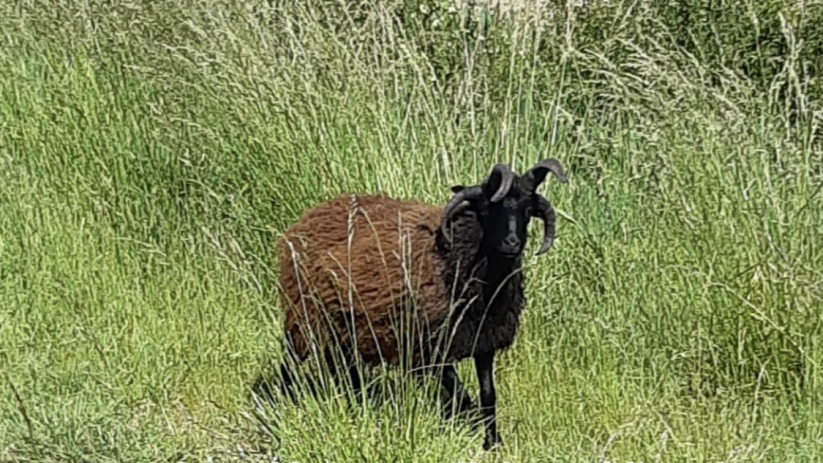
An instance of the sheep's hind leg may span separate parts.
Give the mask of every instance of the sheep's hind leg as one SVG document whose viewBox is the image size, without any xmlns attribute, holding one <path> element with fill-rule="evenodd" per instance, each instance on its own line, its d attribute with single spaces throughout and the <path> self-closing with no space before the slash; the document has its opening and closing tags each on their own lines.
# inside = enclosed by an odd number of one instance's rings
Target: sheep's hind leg
<svg viewBox="0 0 823 463">
<path fill-rule="evenodd" d="M 282 394 L 290 399 L 294 403 L 298 402 L 294 389 L 296 378 L 292 369 L 301 364 L 301 360 L 294 350 L 291 342 L 285 342 L 283 351 L 284 357 L 280 365 L 280 390 Z M 309 381 L 307 384 L 312 394 L 315 393 L 313 384 Z"/>
<path fill-rule="evenodd" d="M 295 377 L 290 362 L 294 367 L 300 364 L 301 360 L 294 350 L 292 343 L 287 340 L 283 342 L 283 353 L 284 357 L 280 364 L 279 369 L 280 376 L 279 387 L 282 396 L 287 397 L 295 404 L 297 399 L 294 393 Z M 274 392 L 272 388 L 273 379 L 261 374 L 254 383 L 251 388 L 252 392 L 259 397 L 271 402 L 274 402 Z"/>
<path fill-rule="evenodd" d="M 332 349 L 327 349 L 324 354 L 329 373 L 332 379 L 338 388 L 342 390 L 347 386 L 340 374 L 341 370 L 340 366 L 344 366 L 350 381 L 350 386 L 356 400 L 359 402 L 362 395 L 362 382 L 360 374 L 351 349 L 345 349 L 343 355 L 335 358 Z"/>
</svg>

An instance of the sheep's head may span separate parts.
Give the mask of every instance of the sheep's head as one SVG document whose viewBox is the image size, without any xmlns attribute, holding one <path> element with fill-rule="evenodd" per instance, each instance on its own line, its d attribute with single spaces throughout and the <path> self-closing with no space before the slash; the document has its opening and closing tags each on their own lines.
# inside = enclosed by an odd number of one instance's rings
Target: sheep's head
<svg viewBox="0 0 823 463">
<path fill-rule="evenodd" d="M 521 176 L 514 174 L 507 164 L 496 164 L 489 175 L 481 184 L 468 187 L 460 185 L 452 187 L 453 197 L 444 209 L 441 226 L 442 234 L 450 244 L 453 240 L 450 230 L 452 218 L 463 212 L 470 211 L 475 214 L 483 231 L 482 248 L 487 252 L 494 253 L 504 258 L 513 259 L 519 256 L 525 247 L 528 225 L 532 216 L 541 219 L 544 224 L 543 242 L 537 254 L 546 253 L 552 245 L 555 237 L 555 213 L 549 201 L 536 191 L 550 172 L 565 184 L 567 180 L 560 162 L 555 159 L 543 159 Z"/>
</svg>

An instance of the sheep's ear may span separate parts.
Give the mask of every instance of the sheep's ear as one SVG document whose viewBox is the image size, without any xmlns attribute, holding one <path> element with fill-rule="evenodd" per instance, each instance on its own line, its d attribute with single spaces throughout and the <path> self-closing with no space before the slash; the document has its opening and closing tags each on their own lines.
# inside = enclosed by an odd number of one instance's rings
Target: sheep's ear
<svg viewBox="0 0 823 463">
<path fill-rule="evenodd" d="M 455 185 L 451 187 L 452 194 L 453 193 L 455 194 L 465 189 L 466 187 L 462 185 Z"/>
</svg>

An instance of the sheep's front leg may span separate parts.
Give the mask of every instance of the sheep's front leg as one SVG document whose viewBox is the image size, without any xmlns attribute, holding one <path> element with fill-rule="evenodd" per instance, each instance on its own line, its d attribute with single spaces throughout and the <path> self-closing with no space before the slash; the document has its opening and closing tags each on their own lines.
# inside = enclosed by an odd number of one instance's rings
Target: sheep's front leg
<svg viewBox="0 0 823 463">
<path fill-rule="evenodd" d="M 448 397 L 446 404 L 446 414 L 449 419 L 452 415 L 452 408 L 455 401 L 457 401 L 457 411 L 459 415 L 463 415 L 473 408 L 473 401 L 464 387 L 458 375 L 454 365 L 444 365 L 440 378 L 441 386 L 446 390 Z"/>
<path fill-rule="evenodd" d="M 476 373 L 478 378 L 480 389 L 479 398 L 483 421 L 485 422 L 485 437 L 483 446 L 484 450 L 488 450 L 495 446 L 501 445 L 502 441 L 497 430 L 496 421 L 496 393 L 494 383 L 493 368 L 495 352 L 478 355 L 474 358 Z"/>
<path fill-rule="evenodd" d="M 459 377 L 453 364 L 446 364 L 441 367 L 430 366 L 414 370 L 414 376 L 419 383 L 423 386 L 423 379 L 429 375 L 436 379 L 445 394 L 442 412 L 446 420 L 452 418 L 452 409 L 455 401 L 457 401 L 457 410 L 459 415 L 465 415 L 474 408 L 473 401 L 459 378 Z"/>
</svg>

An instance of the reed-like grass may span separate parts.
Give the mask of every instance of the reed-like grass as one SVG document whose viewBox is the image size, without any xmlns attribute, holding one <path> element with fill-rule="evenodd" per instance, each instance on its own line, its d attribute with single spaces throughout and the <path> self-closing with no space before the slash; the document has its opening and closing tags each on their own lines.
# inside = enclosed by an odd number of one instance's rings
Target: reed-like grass
<svg viewBox="0 0 823 463">
<path fill-rule="evenodd" d="M 82 2 L 16 2 L 0 8 L 0 461 L 273 461 L 510 462 L 811 461 L 823 454 L 820 395 L 823 210 L 819 63 L 814 63 L 820 8 L 812 2 L 767 1 L 705 13 L 698 2 L 682 2 L 693 17 L 676 22 L 659 2 L 546 2 L 503 20 L 498 13 L 474 14 L 459 32 L 466 10 L 445 7 L 426 21 L 412 0 L 403 17 L 387 2 L 230 2 L 217 0 Z M 570 174 L 566 186 L 550 182 L 543 190 L 558 210 L 558 240 L 547 257 L 527 259 L 527 312 L 516 346 L 497 362 L 498 410 L 505 447 L 495 454 L 480 451 L 482 435 L 457 422 L 443 423 L 436 406 L 410 382 L 390 383 L 402 400 L 354 409 L 333 398 L 267 411 L 261 428 L 247 391 L 262 365 L 280 360 L 274 239 L 302 210 L 339 193 L 359 190 L 445 203 L 451 184 L 478 182 L 500 160 L 520 171 L 544 156 L 559 158 Z M 761 26 L 769 33 L 769 47 L 746 47 Z M 459 369 L 471 391 L 477 391 L 470 364 Z"/>
</svg>

